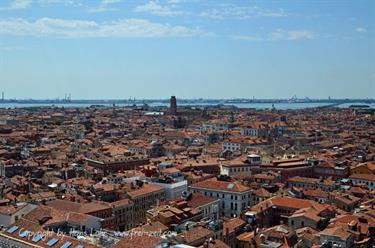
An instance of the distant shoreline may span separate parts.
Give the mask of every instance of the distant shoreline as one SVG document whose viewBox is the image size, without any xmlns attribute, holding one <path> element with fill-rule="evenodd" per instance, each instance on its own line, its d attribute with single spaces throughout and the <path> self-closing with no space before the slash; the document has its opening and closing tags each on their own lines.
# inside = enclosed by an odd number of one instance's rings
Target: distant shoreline
<svg viewBox="0 0 375 248">
<path fill-rule="evenodd" d="M 177 103 L 182 104 L 242 104 L 265 103 L 322 103 L 335 104 L 352 103 L 356 104 L 359 103 L 368 104 L 375 103 L 375 99 L 308 99 L 310 98 L 300 99 L 296 98 L 290 99 L 245 99 L 241 98 L 231 99 L 189 99 L 177 98 Z M 8 104 L 12 103 L 19 104 L 114 104 L 148 104 L 152 103 L 153 104 L 158 103 L 169 104 L 170 99 L 73 99 L 75 100 L 67 99 L 0 99 L 0 104 Z"/>
<path fill-rule="evenodd" d="M 205 101 L 189 101 L 187 102 L 182 100 L 178 102 L 178 106 L 183 107 L 198 107 L 196 108 L 211 107 L 238 108 L 243 109 L 243 108 L 266 109 L 273 109 L 273 108 L 282 110 L 295 109 L 318 108 L 336 107 L 341 108 L 349 108 L 354 105 L 365 105 L 375 109 L 375 103 L 365 103 L 360 101 L 346 102 L 296 102 L 284 101 L 274 102 L 276 101 L 268 102 L 234 102 L 212 101 L 207 102 Z M 158 109 L 169 107 L 169 101 L 155 101 L 147 100 L 139 102 L 125 102 L 121 101 L 99 100 L 98 101 L 94 100 L 73 100 L 69 102 L 41 101 L 22 101 L 12 102 L 0 101 L 0 108 L 21 108 L 54 107 L 75 108 L 104 107 L 102 108 L 117 107 L 140 107 L 146 105 L 154 109 Z"/>
</svg>

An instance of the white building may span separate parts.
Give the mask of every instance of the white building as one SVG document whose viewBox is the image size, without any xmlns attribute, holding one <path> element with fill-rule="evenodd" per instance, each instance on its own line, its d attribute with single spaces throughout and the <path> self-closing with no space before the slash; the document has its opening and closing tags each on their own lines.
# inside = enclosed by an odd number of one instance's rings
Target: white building
<svg viewBox="0 0 375 248">
<path fill-rule="evenodd" d="M 200 192 L 199 193 L 219 199 L 220 199 L 220 214 L 228 217 L 239 216 L 241 212 L 251 205 L 251 189 L 243 185 L 236 181 L 226 181 L 224 177 L 220 177 L 224 179 L 212 178 L 204 181 L 198 182 L 190 186 L 189 190 L 194 193 Z"/>
<path fill-rule="evenodd" d="M 237 160 L 225 161 L 221 163 L 220 168 L 220 174 L 223 175 L 231 176 L 244 173 L 246 174 L 251 172 L 251 167 L 254 165 L 259 165 L 261 162 L 261 158 L 260 156 L 255 154 L 250 154 L 252 155 L 248 155 L 246 160 Z"/>
<path fill-rule="evenodd" d="M 223 175 L 231 176 L 239 174 L 247 173 L 251 173 L 250 172 L 251 165 L 240 160 L 236 160 L 232 161 L 224 161 L 220 166 L 220 174 Z"/>
<path fill-rule="evenodd" d="M 246 150 L 251 149 L 264 147 L 267 143 L 265 140 L 262 140 L 258 138 L 233 138 L 231 139 L 225 140 L 222 144 L 222 149 L 223 151 L 228 150 L 234 152 L 232 151 L 237 151 L 246 152 Z"/>
<path fill-rule="evenodd" d="M 175 199 L 181 197 L 182 193 L 182 192 L 187 191 L 187 180 L 183 180 L 183 181 L 167 183 L 159 182 L 148 182 L 151 184 L 157 185 L 161 187 L 165 190 L 166 198 L 168 200 Z"/>
<path fill-rule="evenodd" d="M 219 123 L 204 123 L 200 129 L 202 131 L 206 131 L 210 130 L 214 131 L 223 130 L 228 130 L 229 128 L 229 124 L 227 123 L 221 123 L 217 122 Z"/>
<path fill-rule="evenodd" d="M 240 131 L 241 135 L 245 136 L 258 137 L 265 137 L 267 134 L 267 130 L 263 128 L 257 128 L 245 127 L 247 128 L 242 128 Z"/>
<path fill-rule="evenodd" d="M 226 151 L 224 150 L 234 151 L 238 151 L 242 150 L 242 146 L 243 147 L 241 143 L 239 142 L 229 141 L 225 141 L 224 143 L 223 141 L 222 150 Z"/>
<path fill-rule="evenodd" d="M 375 175 L 373 174 L 352 174 L 349 178 L 350 182 L 353 184 L 366 184 L 368 188 L 370 191 L 375 190 Z"/>
</svg>

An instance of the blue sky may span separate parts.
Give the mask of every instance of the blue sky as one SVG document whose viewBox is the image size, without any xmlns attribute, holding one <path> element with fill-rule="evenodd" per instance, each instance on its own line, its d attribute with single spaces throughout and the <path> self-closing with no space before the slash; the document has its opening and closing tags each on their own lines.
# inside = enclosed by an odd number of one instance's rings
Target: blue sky
<svg viewBox="0 0 375 248">
<path fill-rule="evenodd" d="M 353 0 L 274 0 L 252 1 L 244 0 L 234 1 L 212 0 L 156 0 L 152 1 L 130 0 L 0 0 L 0 89 L 9 98 L 63 98 L 66 93 L 71 93 L 73 99 L 82 98 L 86 99 L 166 98 L 173 95 L 183 98 L 289 98 L 293 96 L 316 98 L 375 98 L 375 1 Z"/>
</svg>

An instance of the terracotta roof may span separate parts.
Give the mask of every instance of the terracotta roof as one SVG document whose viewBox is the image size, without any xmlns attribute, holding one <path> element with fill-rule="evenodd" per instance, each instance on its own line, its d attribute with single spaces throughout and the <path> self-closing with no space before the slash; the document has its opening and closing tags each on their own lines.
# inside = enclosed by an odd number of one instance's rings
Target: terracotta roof
<svg viewBox="0 0 375 248">
<path fill-rule="evenodd" d="M 300 209 L 310 207 L 314 207 L 315 209 L 324 210 L 326 207 L 323 205 L 310 200 L 300 199 L 296 198 L 288 197 L 275 196 L 256 205 L 251 208 L 252 212 L 253 211 L 259 212 L 267 209 L 273 206 L 288 208 L 293 209 Z"/>
<path fill-rule="evenodd" d="M 303 193 L 306 196 L 315 197 L 328 198 L 329 194 L 327 192 L 320 189 L 306 189 L 308 190 L 304 190 Z"/>
<path fill-rule="evenodd" d="M 48 207 L 49 206 L 62 211 L 67 211 L 81 213 L 85 213 L 87 214 L 100 211 L 107 210 L 112 208 L 110 204 L 109 203 L 101 202 L 95 202 L 79 203 L 66 200 L 62 200 L 58 199 L 56 200 L 50 201 L 46 203 Z"/>
<path fill-rule="evenodd" d="M 219 191 L 238 192 L 246 192 L 250 190 L 250 188 L 245 186 L 240 183 L 236 181 L 221 181 L 216 178 L 210 178 L 210 179 L 195 183 L 190 187 L 199 188 L 211 189 Z"/>
<path fill-rule="evenodd" d="M 134 229 L 135 231 L 152 232 L 161 232 L 168 231 L 169 228 L 160 222 L 158 221 L 152 221 L 146 224 L 141 226 Z"/>
<path fill-rule="evenodd" d="M 121 199 L 123 200 L 116 201 L 111 203 L 113 207 L 117 208 L 119 207 L 133 205 L 133 202 L 129 199 Z"/>
<path fill-rule="evenodd" d="M 239 167 L 250 166 L 250 164 L 246 163 L 241 160 L 232 160 L 228 161 L 224 161 L 222 164 L 222 166 L 229 167 Z"/>
<path fill-rule="evenodd" d="M 112 247 L 113 248 L 153 248 L 162 243 L 163 240 L 159 237 L 154 236 L 146 234 L 144 235 L 136 235 L 129 237 L 127 237 L 121 240 Z"/>
<path fill-rule="evenodd" d="M 348 205 L 358 203 L 360 200 L 361 199 L 352 195 L 347 194 L 345 195 L 339 196 L 335 198 L 337 200 L 343 202 L 343 203 Z"/>
<path fill-rule="evenodd" d="M 263 198 L 267 198 L 271 196 L 271 195 L 268 191 L 263 188 L 261 188 L 257 190 L 254 192 L 255 195 Z"/>
<path fill-rule="evenodd" d="M 353 233 L 349 231 L 346 227 L 339 226 L 335 226 L 337 227 L 327 228 L 319 233 L 319 235 L 331 236 L 338 237 L 342 240 L 345 241 L 349 239 L 349 237 L 353 235 Z"/>
<path fill-rule="evenodd" d="M 301 209 L 293 213 L 289 218 L 293 218 L 304 217 L 308 219 L 312 220 L 316 222 L 319 222 L 321 218 L 317 215 L 320 213 L 313 208 L 310 207 L 308 208 Z"/>
<path fill-rule="evenodd" d="M 375 163 L 373 162 L 367 162 L 359 164 L 354 167 L 355 168 L 363 166 L 367 168 L 373 172 L 374 174 L 375 172 Z"/>
<path fill-rule="evenodd" d="M 225 221 L 224 220 L 223 227 L 223 234 L 226 235 L 227 230 L 229 233 L 229 234 L 233 232 L 238 228 L 245 224 L 245 221 L 239 218 L 232 218 L 232 219 Z"/>
<path fill-rule="evenodd" d="M 171 168 L 166 168 L 161 170 L 162 173 L 166 174 L 170 174 L 182 172 L 180 170 L 174 167 L 169 167 Z"/>
<path fill-rule="evenodd" d="M 368 230 L 370 226 L 375 226 L 375 218 L 372 217 L 367 215 L 353 214 L 349 214 L 345 215 L 342 215 L 338 216 L 332 220 L 331 221 L 332 226 L 336 226 L 340 225 L 344 227 L 346 227 L 349 225 L 355 225 L 360 226 L 360 230 L 358 227 L 358 231 L 362 234 L 366 235 L 368 234 Z"/>
<path fill-rule="evenodd" d="M 127 192 L 127 193 L 132 199 L 136 198 L 140 196 L 146 195 L 151 193 L 155 193 L 160 191 L 164 191 L 164 189 L 160 186 L 153 184 L 144 184 L 143 186 L 136 189 L 133 189 Z"/>
<path fill-rule="evenodd" d="M 24 208 L 27 204 L 23 204 L 25 205 L 16 206 L 12 205 L 8 206 L 4 206 L 0 207 L 0 213 L 3 214 L 7 215 L 11 215 L 15 213 Z"/>
<path fill-rule="evenodd" d="M 213 235 L 213 233 L 212 231 L 200 226 L 199 226 L 190 230 L 182 232 L 182 233 L 177 236 L 177 239 L 183 241 L 183 243 L 190 244 L 198 240 L 207 238 Z"/>
<path fill-rule="evenodd" d="M 71 213 L 67 213 L 66 220 L 67 222 L 72 223 L 83 225 L 90 219 L 94 217 L 86 214 L 85 214 L 70 212 Z"/>
<path fill-rule="evenodd" d="M 371 181 L 375 181 L 375 175 L 373 174 L 353 174 L 349 176 L 349 178 L 354 179 L 358 179 Z"/>
<path fill-rule="evenodd" d="M 290 179 L 289 177 L 288 182 L 292 182 L 307 183 L 321 185 L 325 185 L 329 186 L 334 184 L 334 181 L 326 179 L 327 180 L 321 180 L 321 179 L 305 177 L 296 176 L 291 178 Z"/>
<path fill-rule="evenodd" d="M 197 208 L 201 206 L 203 206 L 210 203 L 217 201 L 217 199 L 213 197 L 202 195 L 204 194 L 198 193 L 192 193 L 191 199 L 187 200 L 187 204 L 188 206 L 193 208 Z"/>
<path fill-rule="evenodd" d="M 254 232 L 245 232 L 241 234 L 236 237 L 237 240 L 247 242 L 252 242 L 250 241 L 254 239 Z"/>
</svg>

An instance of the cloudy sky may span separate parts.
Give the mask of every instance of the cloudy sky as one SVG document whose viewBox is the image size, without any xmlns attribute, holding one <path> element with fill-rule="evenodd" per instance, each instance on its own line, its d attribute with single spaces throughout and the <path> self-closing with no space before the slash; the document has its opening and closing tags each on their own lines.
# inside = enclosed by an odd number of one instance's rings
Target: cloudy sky
<svg viewBox="0 0 375 248">
<path fill-rule="evenodd" d="M 82 98 L 86 99 L 166 98 L 171 95 L 186 98 L 231 98 L 235 97 L 260 98 L 289 98 L 293 96 L 316 98 L 359 98 L 366 97 L 375 98 L 375 1 L 353 0 L 267 0 L 259 1 L 241 0 L 235 1 L 213 0 L 155 0 L 151 1 L 133 0 L 0 0 L 0 89 L 9 98 L 62 98 L 67 93 L 71 93 L 73 99 Z"/>
</svg>

